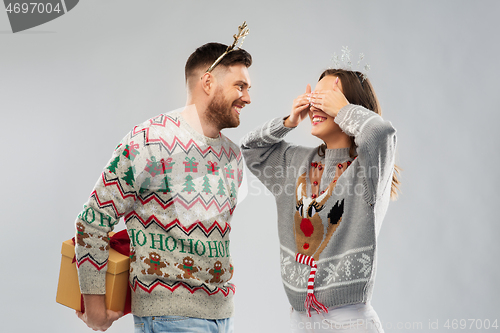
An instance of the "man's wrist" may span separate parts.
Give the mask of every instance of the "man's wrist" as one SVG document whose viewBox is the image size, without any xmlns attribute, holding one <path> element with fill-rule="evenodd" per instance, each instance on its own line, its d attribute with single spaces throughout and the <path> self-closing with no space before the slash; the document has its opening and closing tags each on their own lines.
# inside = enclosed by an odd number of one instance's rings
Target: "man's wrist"
<svg viewBox="0 0 500 333">
<path fill-rule="evenodd" d="M 90 294 L 85 294 L 83 295 L 85 308 L 86 312 L 91 312 L 92 314 L 103 313 L 105 314 L 107 309 L 106 310 L 105 295 L 101 295 L 97 294 L 98 295 Z"/>
</svg>

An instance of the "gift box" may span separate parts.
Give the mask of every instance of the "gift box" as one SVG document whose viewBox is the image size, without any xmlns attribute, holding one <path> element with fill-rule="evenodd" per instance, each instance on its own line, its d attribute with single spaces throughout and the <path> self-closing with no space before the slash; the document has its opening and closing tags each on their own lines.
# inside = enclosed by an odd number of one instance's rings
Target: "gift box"
<svg viewBox="0 0 500 333">
<path fill-rule="evenodd" d="M 198 172 L 197 167 L 199 163 L 195 161 L 195 157 L 189 158 L 190 157 L 186 157 L 185 160 L 187 161 L 182 163 L 185 165 L 185 172 Z"/>
<path fill-rule="evenodd" d="M 217 166 L 218 163 L 216 162 L 208 161 L 208 164 L 206 164 L 207 170 L 209 174 L 215 175 L 219 175 L 219 171 L 217 171 L 221 168 Z"/>
<path fill-rule="evenodd" d="M 120 311 L 129 312 L 130 302 L 130 294 L 128 281 L 129 279 L 129 257 L 113 249 L 113 236 L 111 238 L 106 277 L 106 308 L 115 311 Z M 83 299 L 80 292 L 75 256 L 75 250 L 74 241 L 71 239 L 63 242 L 61 251 L 62 257 L 56 298 L 56 302 L 62 304 L 78 311 L 82 311 Z M 127 239 L 126 230 L 123 230 Z M 114 234 L 110 232 L 110 237 Z"/>
</svg>

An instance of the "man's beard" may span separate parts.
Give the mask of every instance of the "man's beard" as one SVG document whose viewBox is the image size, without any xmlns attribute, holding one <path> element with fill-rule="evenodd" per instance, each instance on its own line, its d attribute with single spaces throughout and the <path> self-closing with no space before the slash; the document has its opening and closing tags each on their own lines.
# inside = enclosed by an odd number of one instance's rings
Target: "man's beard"
<svg viewBox="0 0 500 333">
<path fill-rule="evenodd" d="M 233 117 L 232 104 L 225 99 L 221 89 L 218 89 L 215 94 L 214 98 L 208 106 L 206 116 L 208 121 L 213 124 L 217 126 L 220 130 L 224 128 L 231 128 L 239 126 L 240 122 L 239 117 Z"/>
</svg>

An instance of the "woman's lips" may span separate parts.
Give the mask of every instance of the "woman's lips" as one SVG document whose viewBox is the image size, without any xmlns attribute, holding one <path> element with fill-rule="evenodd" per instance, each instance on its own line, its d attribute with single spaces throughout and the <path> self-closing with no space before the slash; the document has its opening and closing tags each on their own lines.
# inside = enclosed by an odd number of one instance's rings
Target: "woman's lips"
<svg viewBox="0 0 500 333">
<path fill-rule="evenodd" d="M 316 125 L 320 123 L 325 121 L 327 119 L 326 117 L 318 116 L 319 115 L 314 115 L 311 120 L 313 125 Z"/>
</svg>

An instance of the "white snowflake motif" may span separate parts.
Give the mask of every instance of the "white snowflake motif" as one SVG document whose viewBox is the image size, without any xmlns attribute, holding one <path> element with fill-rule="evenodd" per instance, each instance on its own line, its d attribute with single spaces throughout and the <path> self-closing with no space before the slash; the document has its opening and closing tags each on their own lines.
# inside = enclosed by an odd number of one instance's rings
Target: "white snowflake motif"
<svg viewBox="0 0 500 333">
<path fill-rule="evenodd" d="M 187 211 L 182 214 L 183 219 L 183 223 L 187 224 L 191 224 L 192 220 L 192 214 L 188 211 Z"/>
<path fill-rule="evenodd" d="M 194 206 L 196 207 L 191 210 L 194 216 L 199 219 L 201 217 L 202 213 L 202 208 L 199 206 Z"/>
<path fill-rule="evenodd" d="M 366 254 L 362 253 L 362 258 L 357 259 L 358 262 L 362 263 L 363 267 L 361 268 L 359 272 L 364 274 L 365 277 L 370 274 L 371 270 L 371 266 L 370 257 Z"/>
<path fill-rule="evenodd" d="M 328 284 L 332 282 L 335 282 L 337 277 L 339 277 L 338 271 L 340 268 L 341 261 L 340 263 L 340 260 L 336 267 L 333 263 L 329 263 L 329 267 L 325 268 L 325 272 L 326 270 L 328 273 L 328 274 L 323 281 L 327 283 Z"/>
<path fill-rule="evenodd" d="M 282 252 L 280 255 L 281 267 L 281 274 L 285 276 L 286 276 L 286 266 L 290 265 L 291 264 L 290 257 L 287 256 L 285 257 Z"/>
<path fill-rule="evenodd" d="M 169 220 L 167 220 L 167 215 L 164 213 L 158 216 L 155 216 L 160 219 L 160 223 L 165 223 Z"/>
<path fill-rule="evenodd" d="M 145 216 L 146 212 L 146 210 L 143 205 L 139 210 L 140 214 L 143 216 Z"/>
<path fill-rule="evenodd" d="M 350 260 L 346 260 L 344 263 L 344 270 L 347 277 L 350 277 L 351 275 L 351 268 L 352 264 Z"/>
<path fill-rule="evenodd" d="M 311 268 L 308 266 L 302 267 L 304 268 L 297 267 L 297 276 L 294 278 L 298 286 L 306 285 L 307 282 L 309 277 Z"/>
<path fill-rule="evenodd" d="M 290 271 L 290 275 L 288 277 L 289 281 L 292 281 L 295 277 L 297 269 L 297 267 L 296 266 L 292 266 L 291 270 Z"/>
<path fill-rule="evenodd" d="M 154 204 L 151 208 L 152 214 L 156 215 L 158 212 L 158 207 L 155 205 Z"/>
</svg>

